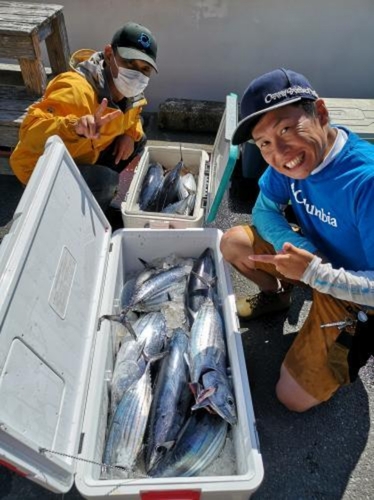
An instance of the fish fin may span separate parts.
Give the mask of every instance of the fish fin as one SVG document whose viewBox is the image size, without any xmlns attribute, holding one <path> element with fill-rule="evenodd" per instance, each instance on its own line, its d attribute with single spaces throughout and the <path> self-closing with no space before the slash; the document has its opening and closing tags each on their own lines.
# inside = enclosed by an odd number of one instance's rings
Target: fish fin
<svg viewBox="0 0 374 500">
<path fill-rule="evenodd" d="M 210 403 L 209 399 L 206 399 L 202 401 L 194 404 L 191 408 L 191 411 L 195 411 L 199 409 L 204 409 L 202 408 L 209 410 L 207 411 L 211 411 L 209 409 Z"/>
<path fill-rule="evenodd" d="M 190 361 L 188 356 L 187 353 L 184 353 L 184 356 L 183 356 L 186 363 L 189 369 L 190 372 L 192 370 L 190 370 L 191 368 Z"/>
<path fill-rule="evenodd" d="M 162 359 L 170 353 L 170 351 L 169 350 L 165 350 L 152 356 L 153 357 L 148 357 L 148 362 L 151 363 L 158 361 Z"/>
<path fill-rule="evenodd" d="M 170 449 L 172 449 L 175 444 L 176 441 L 175 440 L 164 442 L 160 445 L 166 449 L 166 451 L 170 451 Z"/>
<path fill-rule="evenodd" d="M 192 393 L 196 398 L 199 390 L 199 384 L 197 383 L 191 383 L 193 382 L 189 383 L 189 387 Z"/>
<path fill-rule="evenodd" d="M 205 273 L 201 275 L 196 272 L 192 270 L 191 269 L 191 274 L 193 274 L 196 278 L 202 282 L 202 286 L 200 288 L 202 289 L 209 288 L 209 289 L 213 288 L 216 284 L 217 282 L 217 278 L 216 276 L 211 278 L 210 276 Z M 195 288 L 198 290 L 199 288 Z"/>
<path fill-rule="evenodd" d="M 139 257 L 138 256 L 138 260 L 141 262 L 145 269 L 150 270 L 157 270 L 157 267 L 155 265 L 151 264 L 145 260 Z"/>
<path fill-rule="evenodd" d="M 123 323 L 126 327 L 133 338 L 137 341 L 137 336 L 135 330 L 134 330 L 132 325 L 130 321 L 125 317 L 124 317 L 122 321 Z"/>
<path fill-rule="evenodd" d="M 214 387 L 209 387 L 209 388 L 201 390 L 198 394 L 196 398 L 196 402 L 199 403 L 209 398 L 216 392 L 216 388 Z"/>
</svg>

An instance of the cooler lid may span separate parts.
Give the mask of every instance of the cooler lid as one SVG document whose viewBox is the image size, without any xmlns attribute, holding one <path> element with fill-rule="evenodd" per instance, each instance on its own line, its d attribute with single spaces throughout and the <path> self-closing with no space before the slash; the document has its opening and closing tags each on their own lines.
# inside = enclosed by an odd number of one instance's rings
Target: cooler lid
<svg viewBox="0 0 374 500">
<path fill-rule="evenodd" d="M 226 103 L 225 110 L 222 117 L 211 155 L 209 178 L 209 187 L 207 195 L 206 216 L 206 223 L 210 223 L 214 221 L 216 215 L 224 194 L 227 188 L 236 162 L 239 154 L 239 147 L 231 145 L 231 139 L 238 122 L 238 112 L 237 95 L 231 92 L 226 98 Z"/>
<path fill-rule="evenodd" d="M 66 492 L 72 487 L 76 461 L 70 457 L 77 454 L 88 385 L 102 284 L 107 262 L 108 249 L 112 229 L 60 138 L 55 136 L 47 141 L 44 153 L 40 158 L 15 212 L 12 226 L 0 246 L 0 462 L 17 470 L 23 475 L 55 492 Z M 52 450 L 61 454 L 43 453 L 41 449 Z"/>
</svg>

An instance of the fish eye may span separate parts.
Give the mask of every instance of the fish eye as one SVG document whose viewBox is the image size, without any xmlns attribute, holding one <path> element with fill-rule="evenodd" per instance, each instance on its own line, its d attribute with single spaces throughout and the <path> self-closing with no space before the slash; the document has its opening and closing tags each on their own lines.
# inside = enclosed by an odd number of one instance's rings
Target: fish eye
<svg viewBox="0 0 374 500">
<path fill-rule="evenodd" d="M 228 398 L 227 401 L 227 402 L 229 405 L 230 406 L 234 406 L 234 402 L 232 398 Z"/>
<path fill-rule="evenodd" d="M 162 454 L 166 452 L 167 451 L 165 446 L 159 445 L 155 448 L 155 450 L 157 453 L 158 454 Z"/>
</svg>

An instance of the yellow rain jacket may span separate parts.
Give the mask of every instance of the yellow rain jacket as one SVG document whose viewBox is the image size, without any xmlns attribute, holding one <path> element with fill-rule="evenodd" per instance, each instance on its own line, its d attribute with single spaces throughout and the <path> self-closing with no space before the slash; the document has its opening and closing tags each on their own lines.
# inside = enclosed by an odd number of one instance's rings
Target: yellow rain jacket
<svg viewBox="0 0 374 500">
<path fill-rule="evenodd" d="M 115 104 L 111 99 L 103 68 L 103 53 L 86 49 L 82 49 L 73 55 L 70 62 L 73 70 L 59 74 L 48 84 L 45 94 L 42 99 L 29 107 L 27 114 L 20 128 L 19 141 L 10 158 L 10 164 L 14 173 L 23 184 L 27 183 L 36 165 L 39 156 L 43 153 L 46 140 L 53 135 L 59 135 L 77 164 L 96 164 L 99 154 L 109 146 L 117 136 L 125 134 L 133 138 L 136 143 L 144 134 L 140 118 L 142 108 L 147 102 L 142 94 L 134 98 L 124 99 L 119 103 Z M 102 126 L 99 139 L 89 139 L 77 135 L 74 126 L 79 117 L 89 114 L 94 114 L 104 97 L 108 98 L 107 114 L 119 108 L 123 111 L 119 117 Z"/>
</svg>

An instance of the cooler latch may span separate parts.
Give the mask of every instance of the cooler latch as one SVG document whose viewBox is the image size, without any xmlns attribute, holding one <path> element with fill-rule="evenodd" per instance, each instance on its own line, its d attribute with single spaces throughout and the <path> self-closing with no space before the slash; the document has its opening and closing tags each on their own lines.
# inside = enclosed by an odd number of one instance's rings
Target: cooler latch
<svg viewBox="0 0 374 500">
<path fill-rule="evenodd" d="M 150 220 L 149 223 L 144 226 L 145 227 L 152 229 L 169 229 L 170 227 L 170 222 L 166 220 Z"/>
<path fill-rule="evenodd" d="M 205 209 L 207 205 L 208 198 L 209 194 L 209 188 L 210 172 L 210 168 L 211 166 L 210 161 L 206 161 L 204 171 L 203 186 L 202 191 L 201 208 Z"/>
</svg>

